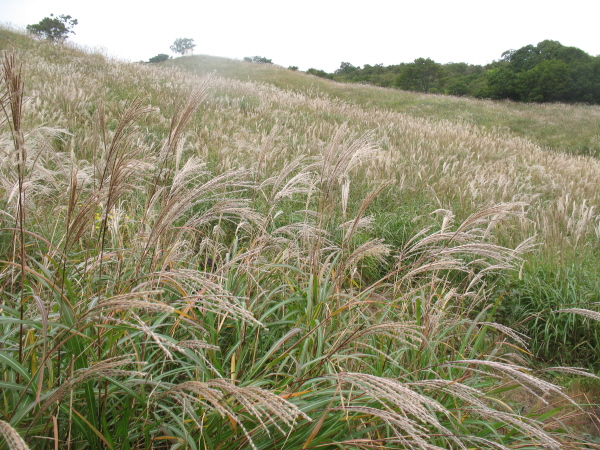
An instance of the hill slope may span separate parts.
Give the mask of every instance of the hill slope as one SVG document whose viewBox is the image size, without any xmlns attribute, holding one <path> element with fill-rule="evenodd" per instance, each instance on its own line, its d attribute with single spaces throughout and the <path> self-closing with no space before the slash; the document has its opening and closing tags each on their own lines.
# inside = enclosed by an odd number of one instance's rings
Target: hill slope
<svg viewBox="0 0 600 450">
<path fill-rule="evenodd" d="M 547 401 L 570 401 L 560 387 L 541 379 L 531 362 L 594 364 L 598 359 L 597 328 L 571 314 L 550 314 L 548 308 L 587 307 L 598 297 L 600 162 L 593 158 L 548 151 L 526 138 L 441 115 L 429 118 L 376 105 L 369 97 L 390 92 L 361 86 L 327 85 L 301 74 L 290 74 L 299 86 L 284 89 L 269 83 L 198 74 L 188 68 L 121 63 L 67 46 L 53 45 L 0 29 L 3 54 L 0 172 L 2 325 L 0 433 L 19 432 L 31 448 L 44 448 L 50 440 L 61 448 L 172 448 L 233 449 L 374 448 L 561 448 L 579 438 L 556 425 L 564 412 L 544 409 Z M 525 324 L 533 335 L 532 344 L 508 327 L 535 313 Z M 348 103 L 330 91 L 369 93 Z M 425 101 L 459 103 L 464 100 L 395 94 Z M 250 66 L 266 77 L 283 69 Z M 515 405 L 524 391 L 533 401 Z M 581 369 L 552 369 L 580 376 Z M 511 103 L 497 106 L 511 112 Z"/>
<path fill-rule="evenodd" d="M 453 122 L 479 126 L 491 130 L 498 129 L 507 131 L 516 136 L 531 140 L 542 147 L 575 154 L 600 156 L 600 107 L 585 105 L 547 104 L 522 104 L 511 102 L 499 102 L 438 95 L 428 95 L 364 85 L 338 83 L 271 65 L 247 63 L 228 59 L 201 55 L 176 58 L 165 64 L 181 68 L 202 76 L 214 72 L 221 76 L 246 81 L 266 82 L 281 88 L 307 93 L 316 92 L 363 107 L 390 110 L 433 120 L 445 119 Z"/>
</svg>

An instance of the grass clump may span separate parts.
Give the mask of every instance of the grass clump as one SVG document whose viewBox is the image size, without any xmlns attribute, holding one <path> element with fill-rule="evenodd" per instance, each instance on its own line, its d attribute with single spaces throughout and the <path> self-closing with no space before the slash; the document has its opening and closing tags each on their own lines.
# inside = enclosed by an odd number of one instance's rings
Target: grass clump
<svg viewBox="0 0 600 450">
<path fill-rule="evenodd" d="M 597 278 L 589 276 L 596 269 L 585 266 L 561 266 L 545 267 L 542 261 L 531 260 L 521 269 L 521 279 L 515 281 L 499 311 L 503 322 L 515 324 L 515 328 L 531 336 L 530 347 L 541 364 L 562 365 L 567 364 L 588 367 L 598 370 L 598 345 L 600 341 L 600 325 L 592 319 L 572 314 L 558 314 L 554 311 L 570 308 L 584 309 L 594 309 L 600 301 Z"/>
</svg>

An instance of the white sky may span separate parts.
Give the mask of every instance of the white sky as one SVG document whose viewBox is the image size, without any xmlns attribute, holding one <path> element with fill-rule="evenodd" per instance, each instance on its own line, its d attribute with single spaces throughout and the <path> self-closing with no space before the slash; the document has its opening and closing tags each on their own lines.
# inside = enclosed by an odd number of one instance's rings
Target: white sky
<svg viewBox="0 0 600 450">
<path fill-rule="evenodd" d="M 177 37 L 193 38 L 197 46 L 194 53 L 241 59 L 245 56 L 263 56 L 284 67 L 295 65 L 303 71 L 311 67 L 333 72 L 343 60 L 357 66 L 382 63 L 387 65 L 413 61 L 417 57 L 429 57 L 439 63 L 460 62 L 483 64 L 499 59 L 503 51 L 550 39 L 559 41 L 564 45 L 578 47 L 592 55 L 600 55 L 600 39 L 598 34 L 599 0 L 572 0 L 568 2 L 552 0 L 403 0 L 194 0 L 172 0 L 162 3 L 149 0 L 0 0 L 0 21 L 23 29 L 49 15 L 69 14 L 79 21 L 70 40 L 121 59 L 135 61 L 146 60 L 160 53 L 172 54 L 169 47 Z"/>
</svg>

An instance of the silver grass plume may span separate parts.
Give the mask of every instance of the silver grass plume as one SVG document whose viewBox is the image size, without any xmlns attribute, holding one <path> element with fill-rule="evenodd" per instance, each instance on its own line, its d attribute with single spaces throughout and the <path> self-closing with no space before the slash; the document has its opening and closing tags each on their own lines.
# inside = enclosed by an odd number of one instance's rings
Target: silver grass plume
<svg viewBox="0 0 600 450">
<path fill-rule="evenodd" d="M 122 366 L 146 364 L 143 362 L 136 361 L 130 357 L 135 355 L 123 355 L 118 357 L 109 358 L 94 364 L 87 368 L 78 370 L 74 372 L 72 377 L 63 382 L 47 399 L 40 407 L 35 417 L 34 422 L 39 418 L 46 409 L 56 402 L 60 402 L 68 393 L 82 383 L 94 379 L 103 378 L 109 376 L 120 376 L 129 377 L 133 376 L 141 378 L 145 377 L 147 373 L 122 369 Z"/>
<path fill-rule="evenodd" d="M 266 390 L 253 386 L 239 387 L 225 379 L 215 379 L 207 382 L 191 381 L 181 383 L 172 387 L 163 393 L 159 394 L 159 398 L 167 396 L 182 401 L 186 399 L 192 402 L 202 404 L 209 408 L 214 408 L 222 417 L 228 417 L 239 425 L 253 449 L 257 449 L 250 434 L 238 416 L 232 408 L 229 398 L 234 399 L 242 406 L 259 422 L 259 427 L 269 434 L 268 424 L 274 425 L 283 435 L 291 432 L 296 420 L 300 419 L 310 421 L 312 420 L 297 407 L 280 396 Z M 290 430 L 284 430 L 278 422 L 283 422 Z M 190 396 L 189 392 L 195 394 Z"/>
<path fill-rule="evenodd" d="M 0 433 L 5 439 L 8 446 L 9 450 L 29 450 L 28 446 L 23 439 L 13 427 L 8 423 L 4 421 L 0 420 Z"/>
<path fill-rule="evenodd" d="M 399 428 L 396 428 L 396 436 L 401 437 L 407 432 L 411 440 L 421 445 L 424 441 L 423 436 L 429 434 L 423 425 L 431 425 L 442 434 L 447 436 L 462 448 L 466 448 L 457 439 L 453 438 L 452 433 L 441 424 L 436 416 L 435 412 L 445 415 L 451 415 L 442 405 L 430 398 L 422 395 L 397 380 L 360 373 L 343 372 L 326 377 L 335 379 L 341 384 L 350 384 L 357 393 L 358 398 L 365 400 L 374 400 L 380 403 L 383 409 L 374 409 L 373 413 L 388 422 L 386 419 L 396 418 L 395 425 Z M 342 409 L 352 410 L 357 407 L 352 404 L 353 400 L 347 399 L 348 406 Z"/>
</svg>

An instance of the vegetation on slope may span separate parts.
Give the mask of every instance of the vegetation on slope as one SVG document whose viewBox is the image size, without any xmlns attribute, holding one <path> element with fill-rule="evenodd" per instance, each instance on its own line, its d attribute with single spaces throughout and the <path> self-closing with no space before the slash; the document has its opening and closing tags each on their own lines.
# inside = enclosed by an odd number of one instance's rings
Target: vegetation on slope
<svg viewBox="0 0 600 450">
<path fill-rule="evenodd" d="M 517 50 L 511 49 L 503 53 L 501 59 L 485 66 L 457 63 L 439 64 L 429 58 L 416 58 L 414 62 L 388 66 L 381 65 L 357 67 L 347 62 L 342 62 L 339 69 L 330 74 L 320 70 L 309 69 L 307 73 L 342 82 L 365 83 L 386 87 L 396 87 L 404 90 L 481 98 L 504 99 L 525 102 L 558 102 L 600 104 L 600 56 L 592 56 L 578 48 L 564 46 L 557 41 L 545 40 L 535 45 L 527 45 Z"/>
<path fill-rule="evenodd" d="M 544 151 L 531 142 L 464 123 L 425 119 L 389 110 L 350 104 L 313 91 L 284 90 L 268 84 L 205 76 L 163 66 L 126 64 L 2 31 L 0 43 L 13 51 L 4 54 L 2 76 L 1 242 L 2 336 L 0 345 L 1 385 L 0 430 L 17 449 L 16 429 L 31 448 L 187 448 L 218 449 L 385 448 L 559 448 L 576 443 L 549 402 L 566 397 L 561 388 L 541 378 L 548 370 L 536 371 L 529 366 L 526 337 L 495 321 L 505 301 L 504 280 L 532 256 L 533 235 L 544 244 L 537 257 L 550 262 L 560 252 L 569 262 L 597 248 L 598 161 Z M 539 403 L 523 408 L 510 401 L 507 391 L 525 388 Z M 554 368 L 581 375 L 582 370 Z"/>
<path fill-rule="evenodd" d="M 551 151 L 545 147 L 551 142 L 558 151 L 589 153 L 600 135 L 600 107 L 558 104 L 530 105 L 409 93 L 366 86 L 340 84 L 326 80 L 308 79 L 300 74 L 280 68 L 245 64 L 229 60 L 197 57 L 172 61 L 192 73 L 221 72 L 238 79 L 267 80 L 312 98 L 339 102 L 340 108 L 324 120 L 345 121 L 364 130 L 372 130 L 393 159 L 388 163 L 393 169 L 384 175 L 400 181 L 403 189 L 392 188 L 375 200 L 377 235 L 399 245 L 419 227 L 411 219 L 422 214 L 423 206 L 451 208 L 463 218 L 488 202 L 524 200 L 531 206 L 533 223 L 530 232 L 539 234 L 540 250 L 528 257 L 518 276 L 503 283 L 505 303 L 499 307 L 499 319 L 533 337 L 532 346 L 541 361 L 597 367 L 598 327 L 585 318 L 548 315 L 549 310 L 564 307 L 588 307 L 600 301 L 594 280 L 599 279 L 598 240 L 598 159 L 586 157 L 575 158 Z"/>
<path fill-rule="evenodd" d="M 581 155 L 600 156 L 600 108 L 596 106 L 570 105 L 558 103 L 538 104 L 527 104 L 508 101 L 503 102 L 439 95 L 423 94 L 358 84 L 338 83 L 318 77 L 308 77 L 301 73 L 276 66 L 259 64 L 242 64 L 238 61 L 203 55 L 173 59 L 167 64 L 201 75 L 215 72 L 222 76 L 243 81 L 253 81 L 271 84 L 285 90 L 298 91 L 304 95 L 325 97 L 369 109 L 383 109 L 435 121 L 440 119 L 460 124 L 472 125 L 492 131 L 505 132 L 530 140 L 539 145 L 557 151 Z"/>
</svg>

